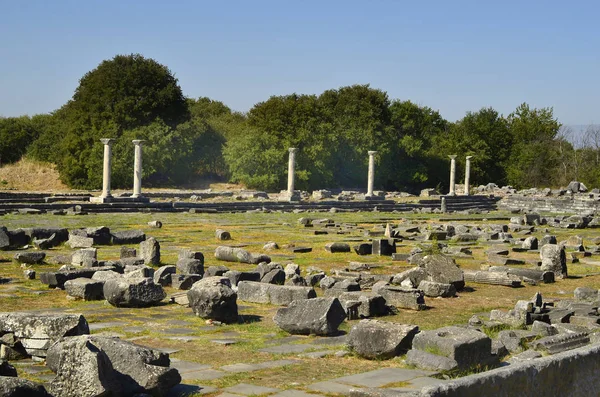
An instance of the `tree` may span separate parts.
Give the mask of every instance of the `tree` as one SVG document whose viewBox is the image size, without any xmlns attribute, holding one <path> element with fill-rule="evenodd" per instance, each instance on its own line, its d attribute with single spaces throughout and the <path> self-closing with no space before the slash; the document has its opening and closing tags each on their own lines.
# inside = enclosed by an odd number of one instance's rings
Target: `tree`
<svg viewBox="0 0 600 397">
<path fill-rule="evenodd" d="M 393 135 L 391 142 L 390 162 L 388 167 L 387 186 L 401 189 L 410 188 L 416 189 L 426 186 L 433 186 L 443 183 L 447 180 L 447 153 L 439 145 L 440 138 L 448 134 L 448 123 L 437 111 L 425 106 L 420 106 L 410 101 L 393 100 L 390 106 L 390 113 Z"/>
<path fill-rule="evenodd" d="M 0 165 L 18 161 L 25 152 L 29 144 L 36 139 L 40 132 L 36 127 L 36 124 L 27 116 L 20 117 L 0 118 Z"/>
<path fill-rule="evenodd" d="M 131 165 L 121 167 L 119 154 L 127 153 L 133 150 L 130 131 L 138 131 L 142 127 L 154 125 L 151 130 L 174 135 L 157 137 L 146 144 L 146 151 L 154 150 L 157 156 L 171 156 L 173 142 L 179 139 L 176 130 L 177 125 L 188 120 L 190 116 L 187 103 L 175 78 L 167 67 L 137 54 L 130 55 L 117 55 L 113 59 L 104 61 L 95 69 L 85 74 L 81 79 L 72 99 L 57 112 L 60 119 L 53 132 L 54 137 L 60 137 L 57 165 L 62 180 L 71 187 L 88 188 L 98 188 L 101 184 L 101 173 L 98 167 L 102 160 L 100 138 L 104 137 L 115 138 L 114 149 L 114 165 L 112 182 L 114 187 L 125 187 L 131 184 Z M 157 169 L 157 173 L 165 175 L 174 170 L 165 169 Z"/>
<path fill-rule="evenodd" d="M 554 117 L 552 108 L 532 109 L 524 102 L 508 118 L 509 131 L 512 137 L 513 143 L 506 169 L 508 182 L 518 188 L 542 186 L 550 186 L 552 182 L 552 177 L 558 166 L 558 157 L 555 139 L 561 125 Z"/>
<path fill-rule="evenodd" d="M 501 185 L 506 184 L 506 173 L 505 169 L 513 142 L 509 133 L 507 120 L 492 108 L 483 108 L 476 112 L 469 112 L 460 120 L 450 125 L 449 134 L 444 136 L 442 147 L 446 154 L 458 154 L 457 162 L 460 167 L 464 166 L 466 156 L 470 155 L 474 156 L 471 162 L 471 180 L 474 184 L 478 183 L 483 184 L 491 182 Z"/>
</svg>

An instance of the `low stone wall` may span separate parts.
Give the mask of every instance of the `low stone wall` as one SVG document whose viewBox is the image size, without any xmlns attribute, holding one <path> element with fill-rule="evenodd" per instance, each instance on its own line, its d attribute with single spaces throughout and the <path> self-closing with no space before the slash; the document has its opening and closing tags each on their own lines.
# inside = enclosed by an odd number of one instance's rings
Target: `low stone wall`
<svg viewBox="0 0 600 397">
<path fill-rule="evenodd" d="M 484 396 L 491 397 L 518 396 L 523 397 L 532 396 L 568 396 L 573 397 L 598 396 L 600 388 L 600 345 L 593 345 L 518 364 L 514 364 L 482 373 L 469 376 L 435 387 L 425 387 L 419 394 L 424 397 L 477 397 Z"/>
<path fill-rule="evenodd" d="M 488 371 L 468 376 L 436 386 L 429 386 L 410 394 L 400 393 L 387 389 L 353 390 L 350 397 L 394 397 L 398 396 L 425 397 L 526 397 L 549 396 L 589 397 L 598 396 L 600 388 L 600 345 L 592 345 L 541 358 Z"/>
<path fill-rule="evenodd" d="M 563 197 L 536 197 L 516 195 L 507 196 L 498 202 L 498 208 L 502 210 L 522 210 L 538 212 L 546 212 L 572 214 L 580 214 L 583 212 L 591 212 L 600 211 L 600 198 L 596 195 L 583 194 Z"/>
</svg>

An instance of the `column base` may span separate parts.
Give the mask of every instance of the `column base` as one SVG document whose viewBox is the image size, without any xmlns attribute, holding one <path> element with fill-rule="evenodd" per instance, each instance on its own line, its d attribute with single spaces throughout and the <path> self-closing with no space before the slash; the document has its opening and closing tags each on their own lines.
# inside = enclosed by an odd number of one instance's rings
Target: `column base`
<svg viewBox="0 0 600 397">
<path fill-rule="evenodd" d="M 100 196 L 98 197 L 90 197 L 90 202 L 93 203 L 109 203 L 113 201 L 114 199 L 114 197 L 110 196 L 102 197 L 104 196 Z"/>
<path fill-rule="evenodd" d="M 290 194 L 290 192 L 286 191 L 281 191 L 279 197 L 279 201 L 293 202 L 297 202 L 301 201 L 301 196 L 299 191 L 294 191 L 294 192 Z"/>
</svg>

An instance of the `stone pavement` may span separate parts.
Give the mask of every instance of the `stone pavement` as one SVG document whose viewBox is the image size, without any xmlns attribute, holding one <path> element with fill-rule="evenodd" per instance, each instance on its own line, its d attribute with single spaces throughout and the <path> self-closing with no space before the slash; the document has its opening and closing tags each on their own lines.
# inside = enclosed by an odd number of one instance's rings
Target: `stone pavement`
<svg viewBox="0 0 600 397">
<path fill-rule="evenodd" d="M 348 395 L 351 389 L 387 387 L 399 392 L 412 391 L 445 381 L 431 377 L 434 372 L 411 369 L 386 368 L 325 380 L 299 387 L 283 378 L 280 387 L 266 387 L 258 381 L 250 384 L 247 379 L 256 379 L 248 376 L 245 381 L 218 390 L 211 381 L 246 373 L 295 365 L 300 372 L 307 359 L 318 359 L 335 356 L 341 357 L 347 354 L 344 348 L 347 336 L 323 337 L 289 336 L 279 337 L 275 334 L 268 334 L 263 346 L 255 351 L 274 358 L 259 362 L 246 362 L 241 355 L 238 362 L 217 366 L 204 362 L 195 362 L 177 358 L 177 352 L 185 352 L 189 343 L 208 343 L 228 346 L 245 341 L 244 334 L 226 327 L 199 326 L 196 317 L 189 321 L 178 319 L 179 311 L 170 314 L 160 313 L 160 307 L 131 312 L 118 311 L 101 303 L 91 303 L 77 309 L 51 309 L 46 311 L 67 312 L 82 312 L 89 320 L 91 333 L 116 336 L 172 354 L 171 365 L 179 370 L 183 383 L 171 390 L 168 397 L 177 397 L 212 394 L 224 397 L 264 396 L 275 397 L 314 397 L 334 394 Z M 30 360 L 13 361 L 20 374 L 48 384 L 53 378 L 53 373 L 41 363 Z M 163 346 L 156 346 L 156 338 L 166 341 Z M 189 314 L 185 308 L 181 308 L 181 314 Z M 147 344 L 148 337 L 154 342 Z"/>
</svg>

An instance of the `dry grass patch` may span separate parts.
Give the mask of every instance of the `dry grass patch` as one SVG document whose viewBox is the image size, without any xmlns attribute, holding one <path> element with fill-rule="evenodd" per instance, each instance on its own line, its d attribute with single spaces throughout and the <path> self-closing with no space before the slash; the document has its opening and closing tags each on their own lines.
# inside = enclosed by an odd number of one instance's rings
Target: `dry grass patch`
<svg viewBox="0 0 600 397">
<path fill-rule="evenodd" d="M 29 159 L 24 157 L 16 163 L 5 165 L 0 168 L 0 189 L 12 189 L 22 191 L 48 192 L 65 191 L 70 189 L 60 181 L 59 174 L 54 164 L 41 162 Z"/>
</svg>

